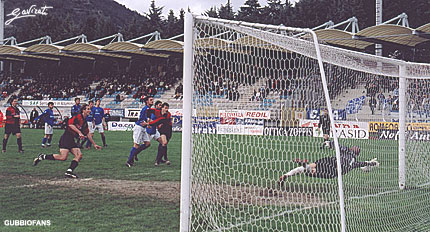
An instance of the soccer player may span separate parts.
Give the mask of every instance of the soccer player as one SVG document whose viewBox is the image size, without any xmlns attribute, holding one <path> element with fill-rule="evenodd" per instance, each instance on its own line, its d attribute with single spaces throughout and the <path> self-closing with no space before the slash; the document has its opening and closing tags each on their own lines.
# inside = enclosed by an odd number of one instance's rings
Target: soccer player
<svg viewBox="0 0 430 232">
<path fill-rule="evenodd" d="M 7 108 L 6 113 L 5 136 L 4 134 L 2 152 L 6 152 L 6 147 L 8 139 L 10 135 L 11 134 L 16 135 L 17 139 L 18 149 L 19 154 L 24 152 L 22 148 L 22 142 L 20 126 L 20 112 L 17 106 L 18 102 L 18 100 L 15 96 L 10 99 L 10 106 Z"/>
<path fill-rule="evenodd" d="M 81 108 L 80 113 L 69 119 L 68 126 L 61 137 L 59 142 L 60 154 L 45 154 L 41 153 L 34 159 L 33 164 L 35 166 L 43 160 L 55 160 L 64 161 L 68 159 L 69 152 L 73 154 L 74 158 L 71 163 L 69 167 L 65 173 L 65 177 L 70 178 L 78 178 L 78 176 L 73 172 L 78 165 L 83 156 L 79 147 L 75 140 L 75 137 L 80 137 L 82 140 L 89 133 L 88 126 L 86 119 L 90 114 L 91 112 L 89 105 L 83 104 Z M 87 137 L 93 145 L 94 145 L 95 149 L 101 149 L 101 147 L 97 145 L 91 137 Z"/>
<path fill-rule="evenodd" d="M 162 106 L 162 102 L 158 100 L 154 103 L 155 110 L 156 109 L 157 110 L 161 110 Z"/>
<path fill-rule="evenodd" d="M 78 115 L 80 111 L 81 106 L 80 103 L 80 98 L 75 98 L 75 105 L 72 106 L 71 111 L 71 117 Z"/>
<path fill-rule="evenodd" d="M 150 146 L 150 140 L 149 136 L 146 131 L 147 121 L 148 117 L 147 112 L 151 107 L 153 105 L 154 99 L 152 96 L 147 96 L 142 100 L 145 102 L 145 106 L 142 109 L 139 115 L 139 119 L 136 121 L 135 126 L 133 129 L 133 146 L 130 151 L 129 157 L 126 163 L 126 167 L 130 167 L 134 165 L 134 161 L 138 161 L 137 155 L 148 147 Z"/>
<path fill-rule="evenodd" d="M 71 111 L 71 117 L 78 115 L 80 111 L 81 107 L 80 102 L 80 97 L 79 99 L 78 97 L 74 99 L 75 103 L 76 104 L 72 106 Z M 80 146 L 81 149 L 82 147 L 81 142 L 79 138 L 78 137 L 77 142 Z"/>
<path fill-rule="evenodd" d="M 330 143 L 329 139 L 330 127 L 330 119 L 328 114 L 328 110 L 326 109 L 324 109 L 323 113 L 320 117 L 318 125 L 318 129 L 319 128 L 321 127 L 323 132 L 324 144 L 323 144 L 324 146 L 329 147 Z"/>
<path fill-rule="evenodd" d="M 100 107 L 101 100 L 97 98 L 96 102 L 95 107 L 93 107 L 91 111 L 91 115 L 93 116 L 93 120 L 90 126 L 90 122 L 89 125 L 89 136 L 93 137 L 94 135 L 95 130 L 97 130 L 100 134 L 102 139 L 103 145 L 103 147 L 107 147 L 106 140 L 104 133 L 104 129 L 106 126 L 104 111 L 104 109 Z"/>
<path fill-rule="evenodd" d="M 164 102 L 161 106 L 161 110 L 155 110 L 154 113 L 158 119 L 161 119 L 158 124 L 159 124 L 157 127 L 160 134 L 159 142 L 158 151 L 156 159 L 155 166 L 157 166 L 161 163 L 165 163 L 168 165 L 172 164 L 171 163 L 167 157 L 167 145 L 172 135 L 172 128 L 171 115 L 169 111 L 168 113 L 169 108 L 169 104 Z"/>
<path fill-rule="evenodd" d="M 296 159 L 295 162 L 300 164 L 301 166 L 293 169 L 279 178 L 279 185 L 283 186 L 286 179 L 292 176 L 303 173 L 308 176 L 312 177 L 328 179 L 332 179 L 337 177 L 337 166 L 336 156 L 322 158 L 312 163 L 308 164 L 307 160 Z M 340 146 L 341 167 L 342 171 L 342 175 L 346 174 L 352 170 L 357 168 L 361 168 L 365 172 L 371 171 L 372 168 L 379 167 L 379 163 L 376 157 L 370 161 L 365 161 L 363 162 L 357 161 L 357 156 L 358 158 L 361 149 L 357 146 L 348 147 L 344 146 Z M 330 141 L 330 147 L 334 149 L 334 143 Z"/>
<path fill-rule="evenodd" d="M 51 144 L 53 133 L 54 115 L 53 111 L 54 103 L 52 102 L 48 102 L 48 107 L 41 115 L 34 119 L 34 123 L 35 123 L 41 118 L 43 118 L 45 122 L 45 134 L 43 138 L 42 144 L 42 148 L 49 147 L 51 146 Z M 46 146 L 45 144 L 46 142 Z"/>
<path fill-rule="evenodd" d="M 90 100 L 88 104 L 88 107 L 89 105 L 91 111 L 90 111 L 91 113 L 86 117 L 87 125 L 88 123 L 88 128 L 94 127 L 93 126 L 93 119 L 92 110 L 94 106 L 94 101 Z M 88 137 L 84 139 L 81 143 L 81 146 L 82 148 L 86 141 L 86 149 L 90 149 L 91 145 L 90 141 L 89 141 Z"/>
</svg>

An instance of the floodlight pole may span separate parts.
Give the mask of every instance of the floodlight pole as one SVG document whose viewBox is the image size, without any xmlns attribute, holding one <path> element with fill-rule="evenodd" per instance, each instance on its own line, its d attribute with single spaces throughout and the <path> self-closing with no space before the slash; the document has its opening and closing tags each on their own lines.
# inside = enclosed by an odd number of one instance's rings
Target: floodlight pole
<svg viewBox="0 0 430 232">
<path fill-rule="evenodd" d="M 376 25 L 378 25 L 382 23 L 382 0 L 376 0 Z M 380 56 L 382 56 L 382 44 L 375 44 L 375 55 Z"/>
</svg>

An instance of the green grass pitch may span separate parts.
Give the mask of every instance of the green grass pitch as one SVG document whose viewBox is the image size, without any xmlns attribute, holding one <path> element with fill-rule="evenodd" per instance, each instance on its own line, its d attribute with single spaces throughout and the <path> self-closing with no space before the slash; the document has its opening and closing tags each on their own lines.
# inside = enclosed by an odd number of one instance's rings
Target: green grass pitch
<svg viewBox="0 0 430 232">
<path fill-rule="evenodd" d="M 25 154 L 17 153 L 16 136 L 11 136 L 8 142 L 7 153 L 0 153 L 0 231 L 179 231 L 179 209 L 181 142 L 181 133 L 174 133 L 167 152 L 173 165 L 154 167 L 154 161 L 158 144 L 154 140 L 151 147 L 139 154 L 139 160 L 134 167 L 128 169 L 125 165 L 132 143 L 132 132 L 106 132 L 108 147 L 99 151 L 83 149 L 83 158 L 75 172 L 80 176 L 79 180 L 64 179 L 63 175 L 73 156 L 66 161 L 43 161 L 35 168 L 31 163 L 38 153 L 58 153 L 58 139 L 64 131 L 54 130 L 53 147 L 41 149 L 40 145 L 44 131 L 40 129 L 22 129 Z M 256 193 L 246 200 L 238 201 L 232 197 L 217 195 L 219 199 L 208 197 L 203 190 L 194 199 L 204 204 L 194 205 L 192 223 L 198 231 L 339 231 L 339 211 L 337 189 L 337 180 L 323 180 L 302 176 L 290 178 L 283 192 L 301 193 L 306 197 L 322 199 L 323 203 L 314 207 L 304 204 L 282 204 L 283 199 L 261 196 Z M 429 186 L 399 191 L 397 185 L 397 145 L 395 140 L 340 140 L 346 146 L 359 145 L 362 149 L 359 160 L 370 160 L 376 156 L 382 165 L 369 174 L 356 169 L 343 177 L 344 182 L 348 231 L 430 231 Z M 320 149 L 322 139 L 305 137 L 280 137 L 216 135 L 194 135 L 194 149 L 200 153 L 193 158 L 194 172 L 205 177 L 193 179 L 204 185 L 216 186 L 231 187 L 232 192 L 240 188 L 246 192 L 246 187 L 274 188 L 279 176 L 297 165 L 291 161 L 294 157 L 305 158 L 311 161 L 334 154 L 332 150 Z M 4 220 L 50 220 L 51 227 L 12 227 L 4 225 Z M 97 144 L 101 144 L 100 136 L 96 131 L 95 138 Z"/>
</svg>

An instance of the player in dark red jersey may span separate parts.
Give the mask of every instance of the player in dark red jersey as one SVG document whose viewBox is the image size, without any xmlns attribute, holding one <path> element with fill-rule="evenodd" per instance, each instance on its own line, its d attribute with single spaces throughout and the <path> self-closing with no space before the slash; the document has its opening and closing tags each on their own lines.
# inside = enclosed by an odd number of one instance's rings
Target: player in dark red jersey
<svg viewBox="0 0 430 232">
<path fill-rule="evenodd" d="M 168 103 L 164 103 L 161 105 L 161 109 L 157 110 L 158 109 L 154 110 L 154 113 L 157 119 L 160 119 L 157 126 L 157 129 L 160 134 L 158 151 L 155 164 L 156 166 L 160 164 L 161 163 L 165 163 L 168 165 L 172 164 L 171 163 L 167 157 L 167 145 L 172 135 L 172 128 L 171 115 L 169 111 L 168 113 L 169 108 L 169 104 Z"/>
<path fill-rule="evenodd" d="M 64 134 L 61 137 L 59 143 L 60 150 L 60 154 L 51 154 L 49 155 L 41 153 L 34 160 L 33 164 L 36 165 L 43 160 L 57 160 L 64 161 L 66 160 L 70 151 L 74 156 L 74 158 L 71 163 L 65 174 L 65 177 L 72 178 L 78 178 L 78 176 L 73 173 L 74 169 L 78 166 L 78 162 L 82 159 L 82 154 L 80 149 L 78 145 L 75 140 L 76 137 L 78 137 L 82 140 L 89 133 L 88 126 L 86 119 L 91 112 L 90 106 L 83 104 L 79 114 L 74 116 L 70 120 L 69 118 L 68 126 L 65 130 Z M 100 149 L 102 148 L 95 143 L 92 137 L 88 137 L 89 141 L 94 145 L 95 149 Z"/>
<path fill-rule="evenodd" d="M 22 146 L 22 142 L 20 126 L 20 112 L 18 108 L 17 109 L 18 99 L 16 98 L 11 98 L 10 101 L 10 106 L 7 108 L 6 113 L 5 136 L 4 134 L 2 152 L 6 152 L 6 147 L 8 139 L 10 135 L 11 134 L 16 135 L 17 139 L 18 148 L 18 152 L 22 153 L 23 151 Z"/>
</svg>

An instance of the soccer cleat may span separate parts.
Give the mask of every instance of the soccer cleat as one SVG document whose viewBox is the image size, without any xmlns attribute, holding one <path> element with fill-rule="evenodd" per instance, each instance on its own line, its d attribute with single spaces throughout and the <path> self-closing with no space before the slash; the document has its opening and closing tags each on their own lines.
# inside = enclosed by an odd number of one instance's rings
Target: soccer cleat
<svg viewBox="0 0 430 232">
<path fill-rule="evenodd" d="M 108 147 L 108 145 L 106 144 L 104 144 L 103 147 Z"/>
<path fill-rule="evenodd" d="M 134 160 L 137 161 L 138 161 L 138 158 L 136 153 L 134 156 Z"/>
<path fill-rule="evenodd" d="M 48 147 L 50 147 L 52 145 L 48 143 L 48 144 L 45 145 Z"/>
<path fill-rule="evenodd" d="M 66 171 L 65 176 L 67 178 L 74 178 L 74 179 L 78 178 L 78 176 L 72 172 L 70 171 Z"/>
<path fill-rule="evenodd" d="M 2 150 L 2 153 L 6 153 L 6 150 Z"/>
<path fill-rule="evenodd" d="M 44 148 L 47 146 L 45 144 L 41 144 L 41 147 Z"/>
<path fill-rule="evenodd" d="M 35 166 L 41 161 L 44 159 L 42 157 L 46 154 L 41 153 L 34 159 L 33 164 Z"/>
<path fill-rule="evenodd" d="M 157 162 L 155 162 L 154 166 L 159 166 L 159 163 Z"/>
<path fill-rule="evenodd" d="M 24 153 L 24 150 L 18 150 L 19 153 Z"/>
<path fill-rule="evenodd" d="M 170 165 L 172 163 L 168 160 L 166 160 L 166 165 Z"/>
<path fill-rule="evenodd" d="M 134 164 L 127 161 L 126 163 L 126 167 L 132 167 L 133 165 Z"/>
</svg>

